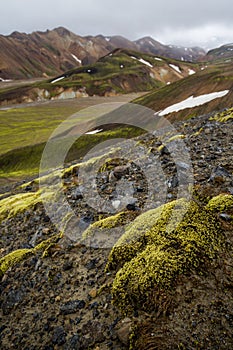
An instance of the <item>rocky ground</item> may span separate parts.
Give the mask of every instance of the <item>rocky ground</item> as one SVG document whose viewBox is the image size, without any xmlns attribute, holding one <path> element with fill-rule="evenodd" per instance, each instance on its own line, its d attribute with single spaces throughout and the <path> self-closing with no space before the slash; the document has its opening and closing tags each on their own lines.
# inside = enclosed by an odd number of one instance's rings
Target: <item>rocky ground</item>
<svg viewBox="0 0 233 350">
<path fill-rule="evenodd" d="M 209 349 L 221 349 L 228 350 L 233 348 L 233 253 L 232 214 L 223 210 L 218 218 L 224 232 L 225 246 L 216 258 L 199 272 L 193 271 L 188 275 L 181 276 L 174 290 L 170 291 L 159 308 L 151 308 L 148 312 L 135 309 L 126 319 L 112 303 L 111 286 L 115 272 L 106 272 L 105 268 L 111 247 L 101 247 L 98 243 L 87 245 L 79 241 L 73 241 L 65 236 L 46 249 L 46 254 L 36 254 L 10 269 L 2 276 L 0 301 L 1 305 L 0 324 L 0 341 L 1 349 L 65 349 L 94 349 L 107 350 L 128 349 L 131 336 L 131 349 Z M 193 185 L 198 196 L 195 200 L 204 204 L 208 199 L 221 193 L 233 194 L 233 147 L 232 143 L 233 127 L 232 119 L 221 122 L 210 119 L 210 114 L 175 124 L 177 133 L 188 148 L 192 163 L 193 171 L 182 156 L 175 162 L 170 151 L 169 144 L 161 146 L 160 138 L 149 135 L 140 136 L 137 140 L 138 145 L 146 146 L 148 150 L 144 166 L 153 172 L 153 156 L 158 155 L 165 182 L 161 181 L 159 172 L 153 176 L 152 187 L 156 189 L 152 197 L 148 195 L 148 179 L 135 162 L 128 163 L 119 155 L 112 160 L 97 175 L 97 192 L 101 194 L 101 198 L 110 199 L 114 210 L 119 211 L 125 208 L 130 221 L 146 209 L 145 204 L 154 207 L 177 198 L 180 194 L 179 180 L 184 188 L 188 185 L 190 172 L 194 175 Z M 30 248 L 54 235 L 57 231 L 40 203 L 35 206 L 1 222 L 1 258 L 15 249 Z M 81 231 L 94 222 L 100 219 L 100 214 L 84 201 L 75 168 L 64 175 L 64 192 L 69 203 L 76 213 Z M 2 198 L 22 191 L 17 183 L 14 187 L 2 189 Z M 32 182 L 23 188 L 24 193 L 37 191 L 38 184 Z M 116 189 L 119 182 L 124 185 L 129 200 L 125 202 L 125 195 Z M 101 219 L 110 215 L 102 213 Z M 125 159 L 129 150 L 124 149 Z M 167 189 L 164 196 L 164 185 Z M 177 165 L 180 170 L 177 174 Z"/>
</svg>

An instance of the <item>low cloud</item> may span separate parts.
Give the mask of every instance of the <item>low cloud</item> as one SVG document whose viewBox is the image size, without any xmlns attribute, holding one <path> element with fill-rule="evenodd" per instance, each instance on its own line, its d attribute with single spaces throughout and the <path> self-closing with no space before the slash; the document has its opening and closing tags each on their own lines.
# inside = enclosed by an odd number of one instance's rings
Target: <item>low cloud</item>
<svg viewBox="0 0 233 350">
<path fill-rule="evenodd" d="M 143 36 L 148 35 L 152 36 L 157 40 L 167 43 L 172 43 L 186 45 L 197 45 L 212 46 L 233 41 L 233 28 L 232 21 L 233 5 L 232 0 L 222 0 L 218 3 L 211 0 L 195 0 L 197 1 L 183 0 L 178 1 L 170 0 L 127 0 L 100 0 L 102 1 L 90 0 L 81 1 L 73 0 L 8 0 L 1 3 L 1 14 L 0 33 L 4 34 L 8 34 L 15 30 L 27 32 L 50 29 L 60 26 L 64 26 L 78 34 L 83 35 L 95 35 L 99 34 L 110 35 L 119 34 L 132 39 L 137 39 Z M 218 39 L 213 40 L 214 36 Z"/>
</svg>

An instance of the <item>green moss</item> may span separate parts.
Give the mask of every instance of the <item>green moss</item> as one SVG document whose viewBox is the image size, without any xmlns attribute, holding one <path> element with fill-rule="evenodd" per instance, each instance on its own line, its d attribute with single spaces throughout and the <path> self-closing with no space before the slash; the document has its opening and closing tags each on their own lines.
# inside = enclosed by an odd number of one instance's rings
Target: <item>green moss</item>
<svg viewBox="0 0 233 350">
<path fill-rule="evenodd" d="M 3 276 L 8 269 L 25 260 L 29 257 L 41 251 L 43 251 L 43 257 L 47 255 L 46 254 L 49 248 L 57 242 L 62 236 L 62 234 L 57 234 L 44 241 L 43 241 L 34 248 L 28 249 L 22 249 L 16 250 L 8 254 L 0 259 L 0 278 Z"/>
<path fill-rule="evenodd" d="M 21 249 L 19 250 L 13 251 L 13 252 L 0 259 L 0 277 L 11 267 L 24 260 L 33 254 L 31 249 Z"/>
<path fill-rule="evenodd" d="M 84 231 L 83 236 L 84 239 L 91 236 L 98 235 L 99 232 L 105 230 L 106 232 L 110 229 L 120 226 L 125 225 L 130 222 L 135 218 L 136 214 L 135 212 L 128 211 L 124 211 L 114 215 L 103 219 L 96 222 L 91 225 Z"/>
<path fill-rule="evenodd" d="M 206 209 L 214 212 L 221 212 L 231 210 L 233 209 L 233 195 L 225 194 L 221 194 L 215 197 L 210 200 L 206 207 Z"/>
<path fill-rule="evenodd" d="M 185 135 L 181 134 L 177 134 L 179 135 L 175 135 L 168 139 L 166 142 L 169 143 L 173 141 L 175 141 L 179 139 L 184 139 L 185 137 Z"/>
<path fill-rule="evenodd" d="M 158 147 L 157 150 L 158 152 L 162 152 L 164 148 L 165 147 L 171 142 L 176 141 L 182 139 L 186 138 L 185 137 L 185 135 L 181 134 L 176 134 L 178 135 L 174 135 L 169 138 L 163 142 L 163 144 Z"/>
<path fill-rule="evenodd" d="M 210 120 L 214 120 L 220 122 L 226 122 L 231 119 L 233 119 L 233 108 L 231 108 L 227 109 L 227 110 L 216 114 L 212 117 L 210 117 Z"/>
<path fill-rule="evenodd" d="M 107 270 L 120 268 L 116 275 L 112 288 L 113 303 L 126 315 L 129 314 L 135 309 L 146 307 L 150 304 L 150 298 L 151 294 L 159 294 L 161 290 L 165 291 L 171 289 L 175 284 L 179 276 L 188 273 L 194 269 L 198 271 L 201 266 L 206 262 L 214 258 L 223 244 L 223 235 L 219 223 L 208 207 L 204 208 L 193 202 L 190 203 L 183 199 L 180 199 L 164 205 L 159 208 L 151 210 L 141 215 L 133 222 L 127 226 L 125 233 L 113 248 L 110 254 L 106 268 Z"/>
<path fill-rule="evenodd" d="M 20 193 L 0 200 L 0 221 L 5 220 L 3 219 L 8 219 L 18 214 L 23 212 L 29 208 L 30 208 L 41 202 L 44 200 L 48 199 L 54 194 L 49 192 L 43 195 L 42 195 L 41 191 L 36 191 L 38 192 L 28 193 Z"/>
<path fill-rule="evenodd" d="M 144 213 L 139 216 L 132 222 L 128 225 L 125 234 L 121 237 L 113 248 L 109 256 L 107 265 L 106 266 L 106 271 L 110 270 L 115 269 L 122 266 L 127 261 L 131 260 L 137 253 L 142 251 L 148 243 L 152 236 L 150 235 L 152 227 L 154 228 L 153 233 L 153 239 L 158 240 L 161 236 L 161 232 L 166 233 L 167 225 L 169 219 L 173 210 L 176 206 L 176 210 L 177 222 L 181 214 L 188 209 L 189 203 L 182 199 L 177 201 L 173 201 L 155 209 L 150 210 Z"/>
</svg>

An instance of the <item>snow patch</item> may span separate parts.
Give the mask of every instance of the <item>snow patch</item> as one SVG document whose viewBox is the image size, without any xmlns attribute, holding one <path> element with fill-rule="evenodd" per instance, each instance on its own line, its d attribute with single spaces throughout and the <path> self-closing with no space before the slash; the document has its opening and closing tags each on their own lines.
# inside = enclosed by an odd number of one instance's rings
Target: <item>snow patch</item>
<svg viewBox="0 0 233 350">
<path fill-rule="evenodd" d="M 144 64 L 152 68 L 153 68 L 153 65 L 149 62 L 141 58 L 140 57 L 139 61 Z"/>
<path fill-rule="evenodd" d="M 82 62 L 78 57 L 73 54 L 70 55 L 79 63 L 82 64 Z"/>
<path fill-rule="evenodd" d="M 142 63 L 152 68 L 153 68 L 153 65 L 149 62 L 141 58 L 139 59 L 133 56 L 131 56 L 132 59 L 137 60 Z"/>
<path fill-rule="evenodd" d="M 102 129 L 98 129 L 91 131 L 84 133 L 88 135 L 93 135 L 98 133 L 104 130 Z"/>
<path fill-rule="evenodd" d="M 61 80 L 65 78 L 63 75 L 62 77 L 60 77 L 50 82 L 52 83 L 52 84 Z"/>
<path fill-rule="evenodd" d="M 163 116 L 173 112 L 177 112 L 181 110 L 183 110 L 187 108 L 190 108 L 205 104 L 205 103 L 209 102 L 214 99 L 223 97 L 224 96 L 229 93 L 229 90 L 222 90 L 224 91 L 215 92 L 198 96 L 196 97 L 191 96 L 184 100 L 178 103 L 172 105 L 168 107 L 162 111 L 155 113 L 156 115 Z"/>
<path fill-rule="evenodd" d="M 167 85 L 170 85 L 172 83 L 169 81 L 168 80 Z"/>
<path fill-rule="evenodd" d="M 160 58 L 156 57 L 154 59 L 158 61 L 164 61 Z"/>
<path fill-rule="evenodd" d="M 169 66 L 179 73 L 181 73 L 181 71 L 179 67 L 175 65 L 171 64 L 169 64 Z"/>
<path fill-rule="evenodd" d="M 190 69 L 189 70 L 189 75 L 192 75 L 196 73 L 194 70 Z"/>
<path fill-rule="evenodd" d="M 111 38 L 109 37 L 105 37 L 105 40 L 109 42 Z"/>
<path fill-rule="evenodd" d="M 0 77 L 0 82 L 9 82 L 13 80 L 8 79 L 4 79 Z"/>
</svg>

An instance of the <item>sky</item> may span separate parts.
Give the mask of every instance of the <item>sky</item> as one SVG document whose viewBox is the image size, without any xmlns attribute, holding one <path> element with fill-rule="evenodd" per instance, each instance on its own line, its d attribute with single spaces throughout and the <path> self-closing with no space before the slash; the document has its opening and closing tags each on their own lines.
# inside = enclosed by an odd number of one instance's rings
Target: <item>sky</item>
<svg viewBox="0 0 233 350">
<path fill-rule="evenodd" d="M 224 44 L 233 42 L 233 23 L 232 19 L 233 9 L 233 0 L 227 0 L 115 0 L 6 0 L 2 0 L 0 8 L 0 34 L 7 35 L 15 31 L 30 33 L 38 30 L 42 31 L 62 26 L 80 35 L 95 35 L 102 34 L 106 36 L 115 35 L 121 35 L 131 40 L 135 40 L 145 36 L 150 36 L 159 41 L 165 44 L 173 44 L 185 46 L 201 46 L 208 49 Z"/>
</svg>

